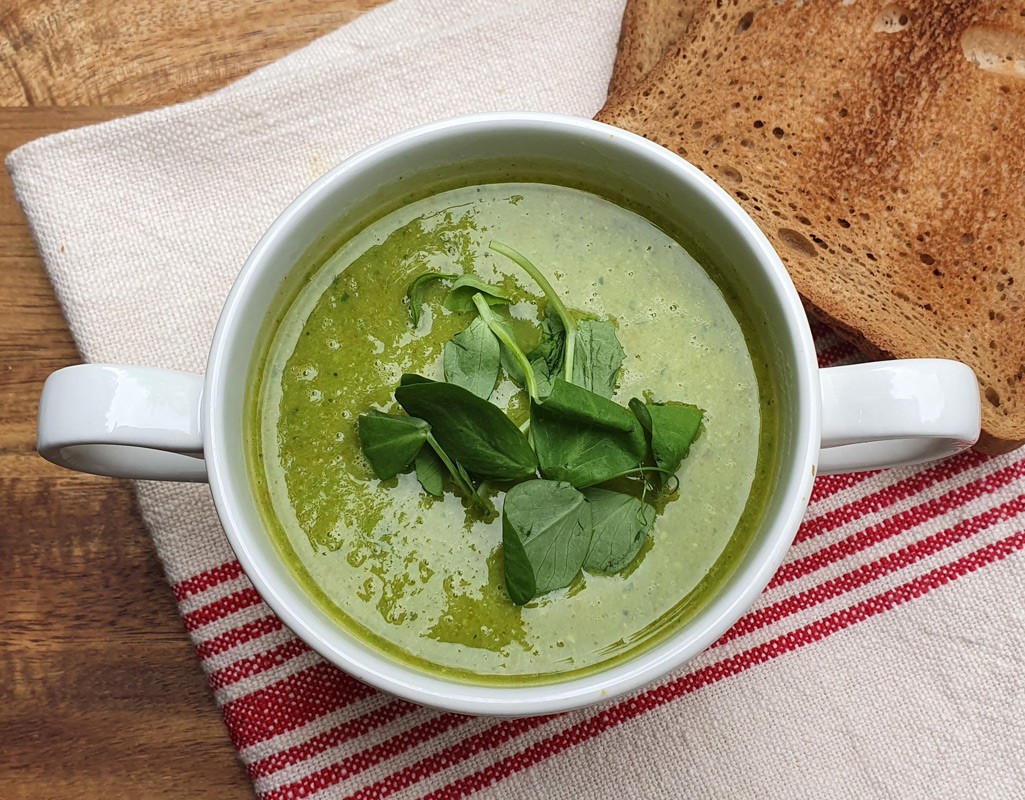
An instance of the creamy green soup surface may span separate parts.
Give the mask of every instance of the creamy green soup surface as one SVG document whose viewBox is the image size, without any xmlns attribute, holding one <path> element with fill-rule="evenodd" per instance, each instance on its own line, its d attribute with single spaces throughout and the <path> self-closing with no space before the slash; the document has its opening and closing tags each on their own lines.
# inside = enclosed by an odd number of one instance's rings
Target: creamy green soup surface
<svg viewBox="0 0 1025 800">
<path fill-rule="evenodd" d="M 695 613 L 723 581 L 754 535 L 767 492 L 773 414 L 766 371 L 719 286 L 685 248 L 638 214 L 585 191 L 550 184 L 506 182 L 452 189 L 403 206 L 372 223 L 345 242 L 313 273 L 279 316 L 257 367 L 247 410 L 252 478 L 270 533 L 298 579 L 347 631 L 416 668 L 460 680 L 490 683 L 537 683 L 592 671 L 656 643 Z M 443 286 L 434 284 L 418 326 L 412 326 L 404 296 L 410 281 L 425 271 L 473 273 L 514 293 L 509 313 L 527 336 L 545 305 L 540 290 L 513 263 L 488 250 L 490 240 L 502 241 L 528 256 L 547 275 L 567 307 L 613 321 L 626 355 L 615 400 L 624 404 L 632 397 L 689 402 L 705 410 L 702 432 L 678 472 L 679 492 L 662 510 L 640 554 L 628 568 L 614 576 L 583 573 L 571 586 L 517 607 L 507 597 L 503 580 L 501 519 L 482 521 L 450 487 L 442 500 L 425 495 L 412 473 L 384 482 L 375 478 L 360 449 L 356 417 L 372 408 L 400 412 L 392 393 L 403 372 L 442 379 L 442 346 L 473 317 L 442 309 Z M 504 377 L 492 398 L 518 423 L 527 417 L 526 395 Z"/>
</svg>

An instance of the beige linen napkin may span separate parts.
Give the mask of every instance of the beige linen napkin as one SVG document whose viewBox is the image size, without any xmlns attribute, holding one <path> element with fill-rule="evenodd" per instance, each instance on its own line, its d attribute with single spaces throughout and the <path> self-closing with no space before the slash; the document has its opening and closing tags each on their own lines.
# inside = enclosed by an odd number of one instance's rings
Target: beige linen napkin
<svg viewBox="0 0 1025 800">
<path fill-rule="evenodd" d="M 994 460 L 971 454 L 932 467 L 820 480 L 797 542 L 779 574 L 755 608 L 714 648 L 654 687 L 606 707 L 552 717 L 512 721 L 465 718 L 418 708 L 367 688 L 326 664 L 288 632 L 256 595 L 227 547 L 205 487 L 139 483 L 140 505 L 240 756 L 262 797 L 555 797 L 1025 797 L 1025 610 L 1025 462 L 1013 454 Z M 86 360 L 147 364 L 201 372 L 221 302 L 241 265 L 264 229 L 302 188 L 343 157 L 397 130 L 457 113 L 517 109 L 592 115 L 602 104 L 613 60 L 623 0 L 524 2 L 395 0 L 337 32 L 211 96 L 175 107 L 49 137 L 15 151 L 6 162 L 74 335 Z M 852 357 L 827 331 L 818 330 L 822 361 L 832 363 Z"/>
</svg>

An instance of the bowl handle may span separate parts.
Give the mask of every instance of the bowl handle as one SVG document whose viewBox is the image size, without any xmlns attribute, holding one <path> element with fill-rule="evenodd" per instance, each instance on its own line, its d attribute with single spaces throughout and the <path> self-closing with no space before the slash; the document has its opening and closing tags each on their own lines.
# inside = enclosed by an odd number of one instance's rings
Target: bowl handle
<svg viewBox="0 0 1025 800">
<path fill-rule="evenodd" d="M 971 368 L 961 362 L 942 359 L 907 359 L 825 368 L 820 371 L 822 398 L 822 441 L 818 469 L 820 475 L 916 464 L 952 455 L 974 445 L 980 434 L 980 396 L 978 382 Z"/>
<path fill-rule="evenodd" d="M 64 467 L 94 474 L 125 478 L 203 482 L 207 480 L 199 412 L 203 386 L 203 376 L 157 368 L 104 364 L 85 364 L 65 368 L 52 373 L 45 382 L 40 399 L 37 434 L 37 450 L 47 460 Z"/>
</svg>

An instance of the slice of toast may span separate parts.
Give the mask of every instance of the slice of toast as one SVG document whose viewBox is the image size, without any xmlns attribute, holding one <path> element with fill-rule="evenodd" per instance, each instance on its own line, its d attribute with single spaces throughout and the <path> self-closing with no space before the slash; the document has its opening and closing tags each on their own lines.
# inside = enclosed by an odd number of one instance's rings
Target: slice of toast
<svg viewBox="0 0 1025 800">
<path fill-rule="evenodd" d="M 984 429 L 978 448 L 989 453 L 1007 452 L 1025 442 L 1025 51 L 1025 4 L 984 0 L 908 0 L 898 5 L 869 0 L 735 0 L 710 2 L 642 83 L 611 96 L 596 119 L 637 132 L 681 154 L 724 186 L 756 220 L 784 260 L 800 293 L 833 325 L 868 354 L 881 357 L 948 357 L 968 363 L 980 378 Z M 652 47 L 665 46 L 661 32 Z"/>
<path fill-rule="evenodd" d="M 609 87 L 609 96 L 624 92 L 640 83 L 674 44 L 686 41 L 687 31 L 693 23 L 700 20 L 707 9 L 711 7 L 709 0 L 628 0 L 624 12 L 617 52 Z"/>
</svg>

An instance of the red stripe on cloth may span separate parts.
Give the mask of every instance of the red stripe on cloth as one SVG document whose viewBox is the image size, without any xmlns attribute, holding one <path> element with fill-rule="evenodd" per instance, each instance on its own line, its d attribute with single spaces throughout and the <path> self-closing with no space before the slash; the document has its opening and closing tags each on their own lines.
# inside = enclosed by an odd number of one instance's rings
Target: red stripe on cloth
<svg viewBox="0 0 1025 800">
<path fill-rule="evenodd" d="M 933 590 L 1025 548 L 1025 532 L 1018 532 L 901 585 L 729 658 L 706 667 L 619 703 L 563 731 L 424 796 L 422 800 L 456 800 L 481 790 L 619 725 L 688 694 L 815 642 L 924 595 Z M 417 764 L 416 773 L 424 777 L 455 762 L 440 755 Z M 359 792 L 362 797 L 383 798 L 394 792 L 386 780 Z"/>
<path fill-rule="evenodd" d="M 322 661 L 272 684 L 224 704 L 221 711 L 237 749 L 243 749 L 302 726 L 373 694 L 376 690 L 350 676 L 334 666 Z"/>
<path fill-rule="evenodd" d="M 447 731 L 469 723 L 474 718 L 448 713 L 433 717 L 427 722 L 396 736 L 381 744 L 363 751 L 311 774 L 301 780 L 261 795 L 262 800 L 297 800 L 331 787 L 370 768 L 376 764 L 400 754 Z M 359 791 L 349 796 L 349 800 L 382 797 L 421 780 L 431 774 L 414 770 L 400 770 L 374 786 L 384 785 L 388 788 L 381 794 Z M 525 725 L 524 731 L 543 723 L 546 717 L 535 717 L 518 721 Z M 487 739 L 479 751 L 499 742 L 492 739 Z M 480 737 L 470 737 L 466 742 Z"/>
<path fill-rule="evenodd" d="M 841 491 L 858 485 L 878 473 L 871 471 L 833 475 L 818 476 L 813 485 L 809 503 L 815 503 L 834 495 Z"/>
<path fill-rule="evenodd" d="M 396 700 L 361 716 L 338 725 L 301 743 L 269 755 L 249 765 L 247 771 L 252 780 L 268 776 L 289 766 L 303 762 L 329 749 L 366 734 L 372 730 L 399 719 L 416 710 L 419 706 L 400 700 Z M 368 759 L 365 751 L 355 758 Z M 360 770 L 354 768 L 353 775 Z"/>
<path fill-rule="evenodd" d="M 228 595 L 191 612 L 184 614 L 183 618 L 187 632 L 191 632 L 203 626 L 222 619 L 240 610 L 260 604 L 262 600 L 256 590 L 250 587 Z"/>
<path fill-rule="evenodd" d="M 251 656 L 239 660 L 228 666 L 214 672 L 209 675 L 208 681 L 211 687 L 215 691 L 283 664 L 312 650 L 305 643 L 298 639 L 291 639 L 282 644 Z"/>
<path fill-rule="evenodd" d="M 930 500 L 898 513 L 805 557 L 793 560 L 782 565 L 768 585 L 770 590 L 816 571 L 904 532 L 911 528 L 954 510 L 1025 475 L 1025 461 L 1014 463 L 1003 469 L 951 490 L 938 498 Z"/>
<path fill-rule="evenodd" d="M 809 327 L 817 344 L 820 339 L 828 340 L 830 341 L 839 339 L 838 335 L 833 328 L 823 322 L 813 315 L 809 314 L 808 319 Z"/>
<path fill-rule="evenodd" d="M 817 355 L 818 365 L 821 369 L 835 365 L 841 361 L 848 360 L 856 356 L 860 355 L 858 350 L 847 342 L 842 341 L 818 351 Z"/>
<path fill-rule="evenodd" d="M 711 648 L 717 647 L 779 621 L 793 614 L 854 590 L 879 578 L 906 567 L 976 535 L 997 523 L 1025 512 L 1025 496 L 1020 496 L 960 522 L 948 529 L 911 544 L 898 551 L 773 604 L 747 613 L 722 637 Z"/>
<path fill-rule="evenodd" d="M 917 472 L 907 478 L 885 487 L 862 498 L 803 522 L 793 542 L 800 543 L 857 520 L 868 513 L 882 510 L 902 500 L 911 498 L 939 482 L 950 479 L 986 462 L 990 457 L 970 452 L 941 462 L 937 465 Z"/>
<path fill-rule="evenodd" d="M 191 596 L 238 577 L 242 575 L 242 568 L 238 561 L 231 561 L 214 568 L 196 574 L 173 585 L 173 590 L 176 601 L 180 602 Z"/>
<path fill-rule="evenodd" d="M 285 625 L 273 613 L 261 618 L 236 627 L 196 644 L 195 649 L 200 659 L 204 660 L 273 632 L 281 630 Z"/>
</svg>

